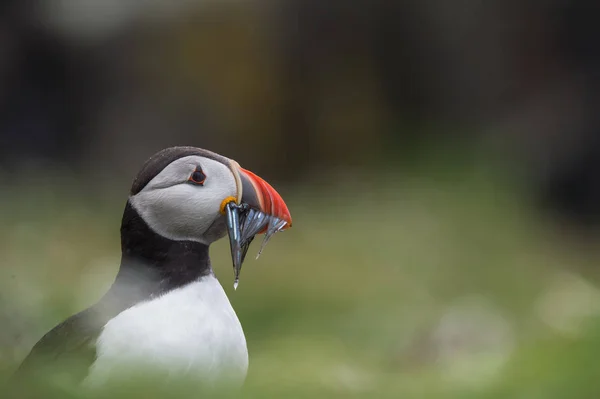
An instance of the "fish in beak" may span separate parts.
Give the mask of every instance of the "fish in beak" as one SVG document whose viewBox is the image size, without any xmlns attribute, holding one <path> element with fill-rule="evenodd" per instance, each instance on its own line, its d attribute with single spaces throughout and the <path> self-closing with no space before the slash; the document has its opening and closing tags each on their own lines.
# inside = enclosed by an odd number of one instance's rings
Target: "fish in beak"
<svg viewBox="0 0 600 399">
<path fill-rule="evenodd" d="M 235 278 L 234 283 L 234 289 L 238 287 L 240 271 L 250 245 L 256 235 L 264 233 L 264 238 L 257 256 L 257 260 L 268 241 L 276 233 L 291 227 L 292 221 L 289 211 L 284 201 L 274 188 L 263 179 L 251 172 L 240 167 L 236 162 L 232 161 L 231 168 L 236 179 L 237 189 L 238 194 L 237 198 L 229 198 L 224 201 L 222 209 L 226 216 L 228 233 Z"/>
</svg>

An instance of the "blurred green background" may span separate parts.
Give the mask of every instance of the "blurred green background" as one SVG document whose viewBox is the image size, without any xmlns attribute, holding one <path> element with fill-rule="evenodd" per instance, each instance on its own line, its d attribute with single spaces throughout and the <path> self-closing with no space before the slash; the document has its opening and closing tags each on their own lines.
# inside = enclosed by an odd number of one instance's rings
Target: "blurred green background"
<svg viewBox="0 0 600 399">
<path fill-rule="evenodd" d="M 193 144 L 224 154 L 273 183 L 290 207 L 295 227 L 275 237 L 259 260 L 247 259 L 238 290 L 234 292 L 228 244 L 220 241 L 212 250 L 213 265 L 244 327 L 250 352 L 250 371 L 242 396 L 253 398 L 600 398 L 597 359 L 600 355 L 600 311 L 598 231 L 600 196 L 599 50 L 600 28 L 587 1 L 532 2 L 350 1 L 102 1 L 14 0 L 0 6 L 0 377 L 7 380 L 34 343 L 58 322 L 95 302 L 112 283 L 120 260 L 118 229 L 129 186 L 143 161 L 161 147 Z M 144 382 L 99 393 L 99 397 L 163 397 L 165 392 Z M 183 382 L 178 391 L 181 397 L 197 397 Z M 65 391 L 55 397 L 80 397 Z"/>
</svg>

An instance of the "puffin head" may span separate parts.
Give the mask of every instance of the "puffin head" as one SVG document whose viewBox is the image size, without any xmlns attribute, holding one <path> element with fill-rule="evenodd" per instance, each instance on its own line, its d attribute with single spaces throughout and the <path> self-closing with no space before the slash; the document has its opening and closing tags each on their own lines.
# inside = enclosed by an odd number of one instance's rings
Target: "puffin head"
<svg viewBox="0 0 600 399">
<path fill-rule="evenodd" d="M 240 270 L 249 246 L 255 235 L 265 233 L 264 245 L 273 234 L 291 227 L 292 221 L 289 211 L 284 201 L 271 185 L 253 173 L 242 168 L 237 162 L 215 153 L 195 147 L 171 147 L 156 153 L 145 163 L 132 185 L 129 202 L 148 226 L 155 233 L 170 240 L 199 242 L 208 245 L 226 235 L 229 237 L 235 276 L 236 287 Z"/>
</svg>

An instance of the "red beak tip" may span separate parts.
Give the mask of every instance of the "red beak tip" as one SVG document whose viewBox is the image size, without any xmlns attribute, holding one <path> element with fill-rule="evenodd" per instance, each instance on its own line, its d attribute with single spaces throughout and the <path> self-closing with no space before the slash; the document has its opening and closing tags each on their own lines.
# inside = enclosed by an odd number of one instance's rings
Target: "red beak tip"
<svg viewBox="0 0 600 399">
<path fill-rule="evenodd" d="M 282 231 L 292 226 L 292 219 L 288 208 L 281 196 L 272 186 L 263 179 L 252 172 L 242 168 L 241 170 L 249 177 L 259 197 L 261 210 L 265 213 L 287 222 Z"/>
</svg>

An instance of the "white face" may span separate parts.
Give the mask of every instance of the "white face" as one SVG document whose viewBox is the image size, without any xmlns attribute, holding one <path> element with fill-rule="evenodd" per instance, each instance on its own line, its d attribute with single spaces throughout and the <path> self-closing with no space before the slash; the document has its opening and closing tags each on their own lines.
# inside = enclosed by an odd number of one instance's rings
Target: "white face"
<svg viewBox="0 0 600 399">
<path fill-rule="evenodd" d="M 188 156 L 176 160 L 167 166 L 137 194 L 129 198 L 133 207 L 152 229 L 160 235 L 173 240 L 185 240 L 201 242 L 207 244 L 223 236 L 226 232 L 225 223 L 225 218 L 220 212 L 221 203 L 228 197 L 237 197 L 237 184 L 233 173 L 226 165 L 211 159 L 199 156 Z M 206 177 L 203 186 L 189 183 L 190 176 L 197 170 L 201 170 Z"/>
</svg>

